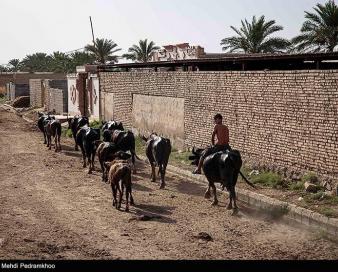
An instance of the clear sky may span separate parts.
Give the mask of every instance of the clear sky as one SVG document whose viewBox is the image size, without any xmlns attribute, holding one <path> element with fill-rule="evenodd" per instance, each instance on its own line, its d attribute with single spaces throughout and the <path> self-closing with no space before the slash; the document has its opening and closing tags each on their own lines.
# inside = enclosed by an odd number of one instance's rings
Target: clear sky
<svg viewBox="0 0 338 272">
<path fill-rule="evenodd" d="M 239 26 L 240 20 L 246 18 L 251 19 L 253 15 L 265 15 L 267 19 L 275 19 L 278 24 L 284 26 L 284 30 L 278 35 L 290 38 L 297 35 L 304 19 L 304 10 L 311 11 L 316 3 L 325 3 L 325 0 L 52 0 L 0 0 L 1 23 L 0 32 L 1 41 L 0 64 L 5 64 L 12 58 L 22 59 L 25 55 L 40 52 L 51 53 L 55 51 L 66 52 L 83 47 L 92 41 L 90 27 L 89 16 L 92 16 L 95 37 L 112 39 L 123 49 L 122 53 L 126 52 L 131 45 L 137 43 L 139 39 L 147 38 L 152 40 L 158 45 L 174 44 L 188 42 L 192 45 L 200 45 L 204 47 L 206 52 L 213 53 L 221 52 L 220 42 L 222 38 L 233 35 L 230 25 Z"/>
</svg>

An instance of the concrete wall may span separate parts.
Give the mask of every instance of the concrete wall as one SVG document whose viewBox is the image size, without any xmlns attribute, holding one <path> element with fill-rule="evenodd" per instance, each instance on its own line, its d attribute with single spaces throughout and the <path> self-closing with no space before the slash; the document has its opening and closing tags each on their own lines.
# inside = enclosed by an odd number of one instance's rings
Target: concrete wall
<svg viewBox="0 0 338 272">
<path fill-rule="evenodd" d="M 30 103 L 31 107 L 37 107 L 39 108 L 44 107 L 45 101 L 45 93 L 43 84 L 43 80 L 39 79 L 31 79 L 29 80 L 30 96 Z"/>
<path fill-rule="evenodd" d="M 22 84 L 16 83 L 18 84 L 11 83 L 7 83 L 6 86 L 6 93 L 8 98 L 12 101 L 21 96 L 29 96 L 29 84 Z"/>
<path fill-rule="evenodd" d="M 79 115 L 80 113 L 78 106 L 78 101 L 79 93 L 77 89 L 76 88 L 76 75 L 69 75 L 67 76 L 68 90 L 68 111 L 69 115 Z"/>
<path fill-rule="evenodd" d="M 184 147 L 184 98 L 175 98 L 159 96 L 153 96 L 133 94 L 132 118 L 133 126 L 137 134 L 141 134 L 155 132 L 160 132 L 168 137 L 172 139 L 174 145 L 180 148 Z"/>
<path fill-rule="evenodd" d="M 0 87 L 5 87 L 7 83 L 11 83 L 10 82 L 18 84 L 29 84 L 29 80 L 32 79 L 56 79 L 63 80 L 67 79 L 65 74 L 55 73 L 48 73 L 50 72 L 42 73 L 44 72 L 38 73 L 23 73 L 19 72 L 15 73 L 11 72 L 8 72 L 4 73 L 0 73 Z"/>
<path fill-rule="evenodd" d="M 51 111 L 55 110 L 57 114 L 61 114 L 69 112 L 68 111 L 68 92 L 67 81 L 65 80 L 45 80 L 46 91 L 45 102 L 47 111 Z"/>
<path fill-rule="evenodd" d="M 150 73 L 101 73 L 101 89 L 104 95 L 111 92 L 114 96 L 113 105 L 114 119 L 121 121 L 129 128 L 133 128 L 133 96 L 137 95 L 170 97 L 184 99 L 184 139 L 185 147 L 197 146 L 202 147 L 210 144 L 211 135 L 213 124 L 213 114 L 222 113 L 230 130 L 231 145 L 242 152 L 244 159 L 260 165 L 266 165 L 284 171 L 290 170 L 294 171 L 309 170 L 316 171 L 334 178 L 338 176 L 338 70 L 315 70 L 313 71 L 276 71 L 228 72 L 172 72 Z"/>
<path fill-rule="evenodd" d="M 84 97 L 82 96 L 87 95 L 86 101 L 88 108 L 88 114 L 91 119 L 100 119 L 100 94 L 99 89 L 100 87 L 99 82 L 99 78 L 94 74 L 89 74 L 89 79 L 86 79 L 86 87 L 81 84 L 77 84 L 77 74 L 71 74 L 67 76 L 68 86 L 68 110 L 70 115 L 81 115 L 80 104 L 83 106 Z M 81 90 L 77 89 L 81 87 Z"/>
</svg>

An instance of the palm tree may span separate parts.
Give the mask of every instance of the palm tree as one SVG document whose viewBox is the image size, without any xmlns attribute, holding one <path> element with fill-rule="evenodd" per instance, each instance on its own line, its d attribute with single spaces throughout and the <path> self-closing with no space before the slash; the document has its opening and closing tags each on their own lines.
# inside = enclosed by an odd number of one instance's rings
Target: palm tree
<svg viewBox="0 0 338 272">
<path fill-rule="evenodd" d="M 51 65 L 50 69 L 54 72 L 59 73 L 69 73 L 71 70 L 71 58 L 64 53 L 57 51 L 58 52 L 54 52 L 51 56 Z"/>
<path fill-rule="evenodd" d="M 8 62 L 9 70 L 15 72 L 19 71 L 21 67 L 21 64 L 19 59 L 13 59 Z"/>
<path fill-rule="evenodd" d="M 296 49 L 301 52 L 321 52 L 319 51 L 333 52 L 338 43 L 338 7 L 333 0 L 329 0 L 325 5 L 318 4 L 313 8 L 315 13 L 305 12 L 305 18 L 307 19 L 303 24 L 301 30 L 302 34 L 299 35 L 292 39 Z"/>
<path fill-rule="evenodd" d="M 147 39 L 143 40 L 139 40 L 139 45 L 134 45 L 128 49 L 129 54 L 124 54 L 123 57 L 131 60 L 140 62 L 144 62 L 144 63 L 149 61 L 154 51 L 160 49 L 157 45 L 156 47 L 155 44 L 152 40 L 148 43 Z"/>
<path fill-rule="evenodd" d="M 28 55 L 23 59 L 22 64 L 22 69 L 23 71 L 34 72 L 49 72 L 52 70 L 51 67 L 51 57 L 44 53 L 34 53 L 36 54 Z"/>
<path fill-rule="evenodd" d="M 117 48 L 116 50 L 117 44 L 115 43 L 111 40 L 105 39 L 101 39 L 97 38 L 95 41 L 94 45 L 87 45 L 85 48 L 86 51 L 91 53 L 95 56 L 97 61 L 102 64 L 106 64 L 108 62 L 118 62 L 118 56 L 114 55 L 113 54 L 121 50 L 121 49 Z"/>
<path fill-rule="evenodd" d="M 81 66 L 87 64 L 92 64 L 95 60 L 95 56 L 86 52 L 81 52 L 77 51 L 79 52 L 75 52 L 70 55 L 71 61 L 70 72 L 76 72 L 76 68 L 77 66 Z"/>
<path fill-rule="evenodd" d="M 221 42 L 224 51 L 233 52 L 258 53 L 269 53 L 282 52 L 286 50 L 290 45 L 289 41 L 283 38 L 277 37 L 270 37 L 270 35 L 276 32 L 283 30 L 283 27 L 279 25 L 274 25 L 277 23 L 273 20 L 269 21 L 265 21 L 265 16 L 261 16 L 258 21 L 254 15 L 251 24 L 246 19 L 241 21 L 242 25 L 240 29 L 238 29 L 232 26 L 230 27 L 239 35 L 223 39 Z"/>
<path fill-rule="evenodd" d="M 8 72 L 8 68 L 6 66 L 2 65 L 0 65 L 0 72 Z"/>
</svg>

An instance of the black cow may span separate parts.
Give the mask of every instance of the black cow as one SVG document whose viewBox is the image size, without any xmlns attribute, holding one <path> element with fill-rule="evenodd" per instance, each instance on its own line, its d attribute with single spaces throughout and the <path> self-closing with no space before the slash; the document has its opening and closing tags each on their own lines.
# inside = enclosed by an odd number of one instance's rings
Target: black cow
<svg viewBox="0 0 338 272">
<path fill-rule="evenodd" d="M 124 128 L 122 123 L 121 122 L 113 121 L 110 121 L 106 122 L 102 122 L 102 132 L 106 130 L 114 131 L 115 130 L 119 130 L 124 131 Z"/>
<path fill-rule="evenodd" d="M 42 113 L 40 112 L 38 112 L 38 116 L 39 118 L 37 124 L 37 125 L 39 129 L 43 134 L 44 136 L 44 144 L 48 143 L 47 142 L 47 138 L 45 133 L 44 122 L 44 121 L 51 120 L 55 120 L 55 117 L 51 115 Z"/>
<path fill-rule="evenodd" d="M 76 116 L 76 117 L 68 119 L 67 119 L 69 127 L 69 129 L 71 129 L 75 144 L 75 150 L 78 151 L 78 145 L 76 139 L 77 132 L 83 127 L 87 125 L 88 127 L 89 125 L 89 121 L 88 117 L 81 116 L 83 117 Z"/>
<path fill-rule="evenodd" d="M 139 159 L 137 160 L 142 160 L 136 155 L 135 146 L 135 138 L 134 134 L 130 131 L 113 130 L 112 135 L 112 142 L 117 146 L 118 150 L 123 151 L 125 152 L 130 151 L 132 158 L 133 169 L 135 173 L 135 158 Z"/>
<path fill-rule="evenodd" d="M 86 125 L 86 126 L 80 128 L 76 135 L 76 144 L 81 147 L 80 148 L 82 152 L 83 158 L 83 167 L 86 168 L 86 159 L 88 159 L 89 166 L 89 170 L 88 173 L 91 174 L 94 168 L 94 161 L 97 147 L 96 142 L 100 140 L 100 129 L 95 129 L 91 128 Z"/>
<path fill-rule="evenodd" d="M 44 126 L 45 134 L 47 137 L 47 148 L 48 146 L 50 151 L 51 149 L 51 138 L 54 137 L 55 143 L 55 152 L 60 151 L 61 151 L 61 146 L 60 142 L 61 134 L 61 122 L 58 120 L 45 120 L 44 122 Z"/>
<path fill-rule="evenodd" d="M 105 166 L 105 162 L 114 161 L 112 160 L 118 159 L 123 160 L 127 160 L 131 158 L 131 155 L 127 153 L 120 151 L 116 145 L 116 144 L 109 142 L 105 142 L 97 141 L 96 144 L 98 146 L 97 151 L 97 153 L 102 172 L 102 181 L 107 182 L 107 170 Z"/>
<path fill-rule="evenodd" d="M 146 155 L 151 165 L 152 170 L 151 179 L 152 182 L 156 182 L 156 178 L 155 167 L 158 166 L 159 168 L 159 173 L 161 176 L 161 184 L 160 189 L 164 189 L 166 184 L 165 183 L 165 174 L 170 155 L 172 150 L 170 139 L 160 137 L 155 134 L 151 134 L 149 138 L 146 138 L 144 135 L 142 138 L 146 143 Z"/>
<path fill-rule="evenodd" d="M 205 194 L 205 198 L 210 198 L 211 196 L 210 189 L 213 188 L 214 200 L 212 205 L 218 205 L 215 183 L 221 183 L 223 188 L 226 188 L 229 193 L 230 197 L 230 202 L 227 208 L 229 210 L 233 209 L 233 214 L 235 214 L 239 211 L 236 202 L 236 197 L 235 188 L 237 181 L 239 173 L 245 181 L 254 188 L 256 187 L 244 177 L 240 170 L 242 166 L 242 161 L 241 156 L 239 151 L 235 150 L 228 150 L 215 153 L 211 155 L 207 156 L 203 163 L 203 171 L 209 183 L 209 186 Z M 199 160 L 202 155 L 206 150 L 200 149 L 196 151 L 193 148 L 193 155 L 188 158 L 193 161 L 192 164 L 197 166 Z M 235 204 L 233 208 L 232 202 Z"/>
</svg>

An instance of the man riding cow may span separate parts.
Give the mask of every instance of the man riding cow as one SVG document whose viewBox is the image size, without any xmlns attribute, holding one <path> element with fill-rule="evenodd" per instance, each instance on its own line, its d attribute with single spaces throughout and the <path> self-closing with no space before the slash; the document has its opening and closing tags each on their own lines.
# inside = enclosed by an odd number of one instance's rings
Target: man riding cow
<svg viewBox="0 0 338 272">
<path fill-rule="evenodd" d="M 223 118 L 221 114 L 216 114 L 214 117 L 215 126 L 212 135 L 212 147 L 206 149 L 202 156 L 201 156 L 197 167 L 193 172 L 193 174 L 201 174 L 201 169 L 203 165 L 205 158 L 212 154 L 222 151 L 231 150 L 231 148 L 229 145 L 229 131 L 228 127 L 223 124 Z M 217 141 L 215 145 L 215 137 L 217 137 Z"/>
<path fill-rule="evenodd" d="M 226 188 L 230 195 L 230 199 L 228 209 L 233 209 L 233 214 L 237 214 L 238 210 L 236 201 L 237 197 L 236 196 L 235 188 L 239 174 L 240 174 L 247 184 L 255 188 L 255 187 L 251 182 L 247 180 L 240 170 L 242 166 L 242 161 L 240 153 L 238 150 L 233 150 L 229 145 L 229 131 L 227 127 L 222 124 L 222 115 L 218 114 L 214 116 L 215 125 L 212 137 L 212 142 L 213 146 L 204 150 L 200 149 L 196 151 L 194 147 L 192 154 L 194 155 L 189 157 L 193 164 L 198 166 L 193 173 L 196 174 L 201 174 L 201 169 L 203 166 L 203 171 L 208 181 L 209 185 L 205 195 L 206 198 L 210 198 L 211 194 L 211 189 L 213 190 L 214 198 L 213 205 L 217 205 L 218 201 L 216 191 L 215 183 L 221 183 L 223 189 Z M 217 142 L 214 146 L 215 141 L 215 137 L 217 137 Z"/>
</svg>

